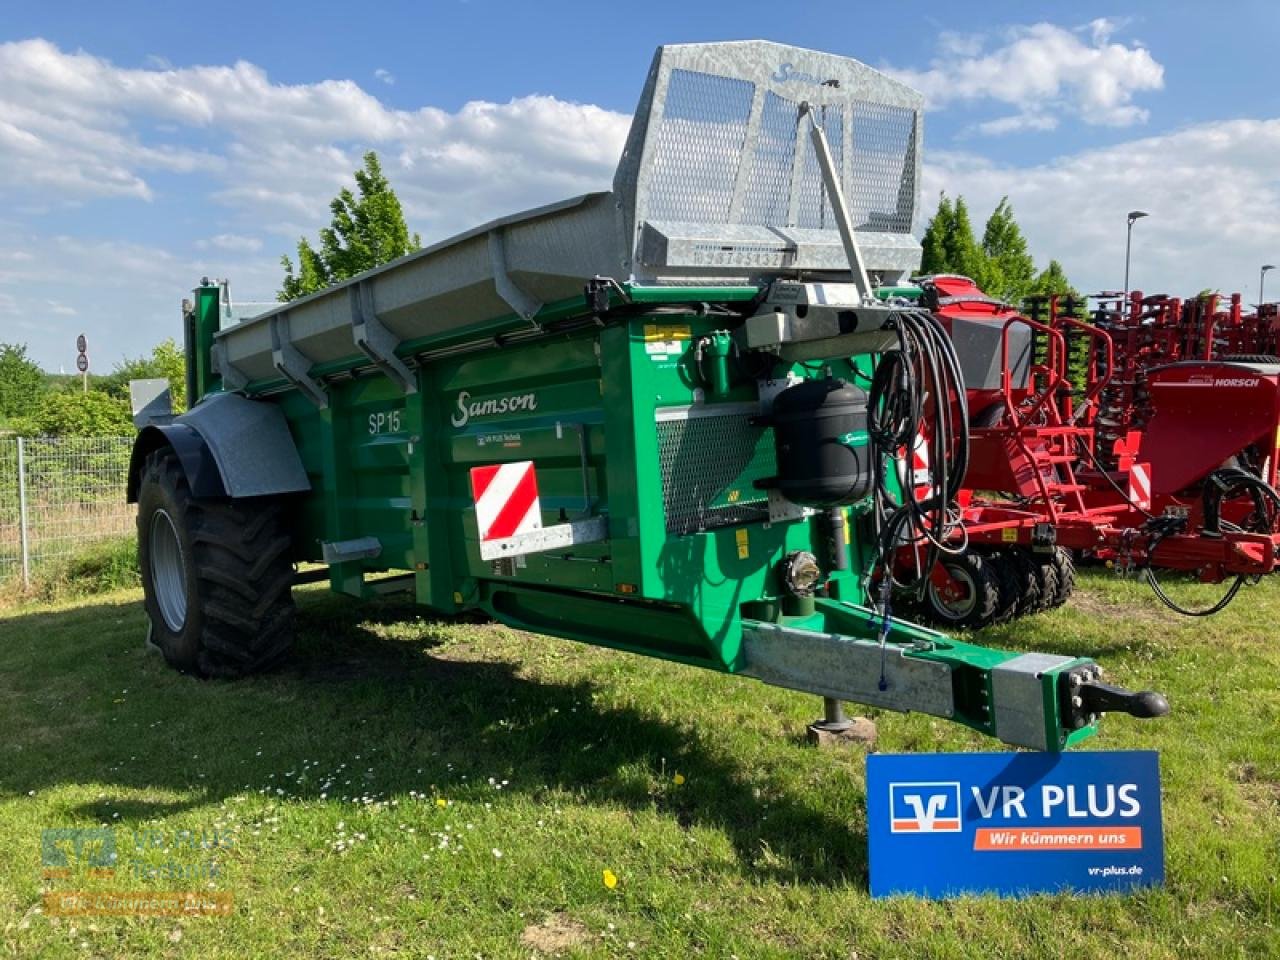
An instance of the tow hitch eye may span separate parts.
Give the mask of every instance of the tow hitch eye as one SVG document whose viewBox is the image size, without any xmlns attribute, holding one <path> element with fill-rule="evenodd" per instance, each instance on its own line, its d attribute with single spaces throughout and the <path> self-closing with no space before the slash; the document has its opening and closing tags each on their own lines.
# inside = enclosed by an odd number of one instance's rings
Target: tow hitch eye
<svg viewBox="0 0 1280 960">
<path fill-rule="evenodd" d="M 1101 669 L 1094 664 L 1073 669 L 1067 675 L 1064 690 L 1067 701 L 1064 712 L 1073 728 L 1078 729 L 1095 722 L 1100 714 L 1108 712 L 1123 712 L 1137 718 L 1153 718 L 1167 715 L 1171 709 L 1165 695 L 1152 691 L 1133 692 L 1101 681 Z"/>
</svg>

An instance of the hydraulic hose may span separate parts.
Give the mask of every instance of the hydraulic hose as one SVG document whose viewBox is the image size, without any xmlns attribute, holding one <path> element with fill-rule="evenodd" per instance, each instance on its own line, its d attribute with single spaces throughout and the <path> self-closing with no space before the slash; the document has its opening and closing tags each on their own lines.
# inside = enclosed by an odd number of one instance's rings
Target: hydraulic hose
<svg viewBox="0 0 1280 960">
<path fill-rule="evenodd" d="M 962 526 L 952 505 L 963 486 L 969 455 L 969 417 L 964 382 L 951 339 L 936 318 L 928 311 L 907 309 L 896 312 L 885 325 L 897 335 L 897 349 L 886 352 L 874 372 L 869 392 L 869 431 L 873 460 L 875 517 L 878 531 L 877 554 L 883 577 L 904 588 L 919 587 L 941 555 L 963 552 L 966 545 L 962 535 L 957 543 L 949 542 Z M 892 576 L 892 554 L 903 543 L 926 544 L 922 573 L 904 584 Z M 911 460 L 918 436 L 925 436 L 931 480 L 929 490 L 918 493 L 912 478 Z M 906 458 L 900 490 L 895 491 L 888 482 L 890 463 Z"/>
</svg>

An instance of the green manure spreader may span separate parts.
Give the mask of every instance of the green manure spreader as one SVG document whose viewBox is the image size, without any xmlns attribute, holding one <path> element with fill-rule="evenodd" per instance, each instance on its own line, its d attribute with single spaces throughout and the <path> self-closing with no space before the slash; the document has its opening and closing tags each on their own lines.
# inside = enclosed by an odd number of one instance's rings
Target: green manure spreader
<svg viewBox="0 0 1280 960">
<path fill-rule="evenodd" d="M 512 627 L 682 662 L 823 696 L 831 716 L 840 700 L 947 718 L 1012 744 L 1055 752 L 1092 735 L 1106 710 L 1151 717 L 1168 711 L 1163 697 L 1107 686 L 1090 659 L 986 649 L 896 619 L 889 559 L 898 545 L 914 538 L 939 551 L 949 503 L 964 476 L 967 429 L 944 400 L 965 393 L 950 342 L 931 314 L 885 293 L 919 266 L 921 250 L 911 233 L 919 200 L 922 98 L 911 89 L 853 60 L 760 41 L 668 46 L 656 53 L 612 188 L 496 220 L 310 296 L 234 323 L 224 286 L 203 282 L 185 311 L 190 412 L 148 421 L 136 441 L 130 476 L 152 639 L 175 668 L 208 677 L 236 677 L 278 663 L 292 640 L 294 583 L 297 563 L 317 563 L 332 589 L 360 597 L 402 589 L 439 615 L 479 610 Z"/>
</svg>

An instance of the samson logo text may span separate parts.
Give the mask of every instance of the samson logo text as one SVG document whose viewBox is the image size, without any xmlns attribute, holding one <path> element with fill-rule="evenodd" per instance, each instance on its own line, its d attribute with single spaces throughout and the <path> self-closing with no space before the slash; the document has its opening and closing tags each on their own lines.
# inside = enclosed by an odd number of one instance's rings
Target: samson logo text
<svg viewBox="0 0 1280 960">
<path fill-rule="evenodd" d="M 960 786 L 959 782 L 935 782 L 931 783 L 890 783 L 891 832 L 933 833 L 961 831 Z"/>
<path fill-rule="evenodd" d="M 520 412 L 531 412 L 537 409 L 537 396 L 533 393 L 519 394 L 473 402 L 469 393 L 463 390 L 457 397 L 456 410 L 451 418 L 452 425 L 460 428 L 466 426 L 471 419 Z"/>
<path fill-rule="evenodd" d="M 837 85 L 836 81 L 830 81 L 805 72 L 796 70 L 793 64 L 788 62 L 780 65 L 770 79 L 776 83 L 794 81 L 809 84 L 814 86 L 831 85 Z"/>
</svg>

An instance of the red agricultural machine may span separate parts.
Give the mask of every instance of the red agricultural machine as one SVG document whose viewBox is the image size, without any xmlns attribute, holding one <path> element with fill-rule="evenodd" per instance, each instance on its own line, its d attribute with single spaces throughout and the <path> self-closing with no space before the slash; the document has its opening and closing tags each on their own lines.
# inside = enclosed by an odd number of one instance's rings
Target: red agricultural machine
<svg viewBox="0 0 1280 960">
<path fill-rule="evenodd" d="M 919 299 L 949 331 L 963 370 L 970 425 L 966 483 L 923 587 L 921 601 L 928 618 L 954 626 L 979 627 L 1064 603 L 1074 586 L 1074 556 L 1103 560 L 1123 573 L 1142 571 L 1165 603 L 1182 613 L 1204 615 L 1225 607 L 1245 581 L 1274 571 L 1280 558 L 1280 498 L 1273 489 L 1280 422 L 1280 361 L 1264 353 L 1208 360 L 1222 349 L 1274 349 L 1275 310 L 1246 318 L 1236 297 L 1230 311 L 1217 312 L 1212 298 L 1185 303 L 1135 294 L 1121 311 L 1105 296 L 1087 323 L 1080 303 L 1054 297 L 1031 303 L 1025 313 L 985 295 L 968 277 L 921 277 Z M 1204 582 L 1233 581 L 1220 602 L 1205 610 L 1186 610 L 1164 593 L 1155 570 L 1182 571 Z M 900 580 L 922 580 L 930 544 L 916 541 L 898 551 L 895 573 Z M 929 483 L 925 463 L 917 461 L 917 482 Z M 914 456 L 926 460 L 929 443 L 920 442 Z"/>
</svg>

